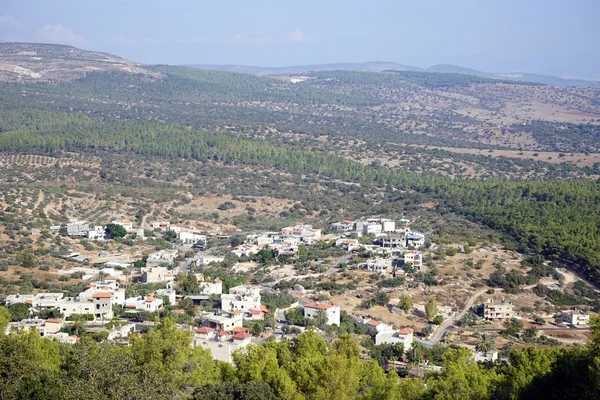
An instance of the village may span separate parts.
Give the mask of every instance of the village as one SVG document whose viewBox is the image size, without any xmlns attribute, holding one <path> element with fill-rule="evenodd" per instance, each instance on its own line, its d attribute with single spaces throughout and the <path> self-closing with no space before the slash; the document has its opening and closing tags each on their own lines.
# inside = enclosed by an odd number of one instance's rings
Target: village
<svg viewBox="0 0 600 400">
<path fill-rule="evenodd" d="M 379 346 L 400 346 L 405 353 L 415 347 L 430 348 L 444 344 L 468 347 L 477 361 L 496 361 L 507 347 L 519 342 L 558 345 L 563 332 L 576 332 L 561 343 L 567 345 L 586 341 L 590 310 L 573 308 L 559 309 L 540 304 L 516 306 L 502 290 L 482 286 L 469 274 L 452 277 L 444 292 L 438 289 L 439 272 L 434 261 L 444 254 L 461 258 L 461 265 L 492 272 L 492 265 L 518 263 L 521 259 L 502 260 L 490 250 L 462 245 L 459 249 L 434 243 L 431 233 L 414 231 L 411 219 L 372 218 L 336 222 L 322 230 L 302 222 L 270 232 L 223 232 L 218 225 L 208 230 L 161 221 L 150 222 L 147 229 L 136 227 L 128 218 L 117 219 L 104 226 L 94 226 L 78 219 L 51 227 L 52 232 L 75 243 L 82 239 L 96 243 L 133 239 L 141 243 L 150 237 L 163 239 L 164 248 L 146 254 L 75 251 L 71 248 L 59 257 L 77 265 L 59 273 L 76 274 L 86 283 L 84 291 L 68 295 L 62 292 L 17 293 L 6 296 L 4 303 L 10 309 L 20 306 L 26 314 L 20 321 L 11 322 L 6 333 L 36 329 L 43 337 L 66 343 L 77 343 L 83 334 L 126 345 L 131 334 L 145 332 L 166 316 L 174 316 L 180 329 L 194 332 L 193 345 L 210 349 L 213 359 L 233 363 L 232 353 L 251 344 L 259 344 L 269 340 L 286 340 L 310 328 L 327 337 L 343 333 L 362 335 L 366 358 Z M 550 280 L 544 283 L 553 290 L 559 282 Z M 537 336 L 538 330 L 547 334 Z"/>
</svg>

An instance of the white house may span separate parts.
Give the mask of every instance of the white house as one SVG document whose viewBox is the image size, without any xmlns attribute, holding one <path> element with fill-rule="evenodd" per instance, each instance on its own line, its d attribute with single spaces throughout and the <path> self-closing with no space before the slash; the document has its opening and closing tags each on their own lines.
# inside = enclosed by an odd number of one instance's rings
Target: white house
<svg viewBox="0 0 600 400">
<path fill-rule="evenodd" d="M 406 247 L 412 246 L 416 248 L 423 246 L 424 246 L 425 242 L 425 236 L 422 234 L 414 232 L 408 232 L 406 235 Z"/>
<path fill-rule="evenodd" d="M 222 281 L 217 277 L 211 282 L 199 282 L 200 293 L 198 294 L 211 295 L 213 294 L 220 295 L 222 294 Z"/>
<path fill-rule="evenodd" d="M 102 226 L 95 226 L 87 232 L 87 238 L 91 240 L 97 240 L 101 241 L 105 239 L 105 228 Z"/>
<path fill-rule="evenodd" d="M 330 228 L 334 231 L 340 231 L 345 232 L 352 231 L 354 228 L 354 221 L 347 220 L 343 220 L 345 221 L 333 223 Z"/>
<path fill-rule="evenodd" d="M 203 313 L 201 317 L 204 325 L 217 330 L 219 335 L 223 334 L 225 332 L 232 331 L 236 328 L 243 328 L 243 317 L 241 311 L 223 311 L 218 313 Z"/>
<path fill-rule="evenodd" d="M 198 243 L 203 243 L 205 247 L 207 239 L 205 235 L 200 234 L 191 229 L 182 229 L 179 233 L 179 240 L 181 240 L 184 245 L 194 245 Z"/>
<path fill-rule="evenodd" d="M 162 264 L 172 264 L 178 255 L 178 251 L 175 249 L 171 250 L 161 250 L 155 253 L 149 255 L 145 265 L 149 266 L 158 266 Z"/>
<path fill-rule="evenodd" d="M 340 247 L 349 252 L 351 252 L 358 249 L 360 246 L 358 239 L 354 239 L 342 238 L 343 239 L 338 239 L 336 242 L 336 247 Z"/>
<path fill-rule="evenodd" d="M 397 331 L 395 330 L 388 330 L 379 332 L 375 337 L 375 345 L 386 344 L 390 344 L 399 343 L 403 344 L 404 350 L 408 350 L 412 347 L 414 330 L 411 328 L 403 328 Z"/>
<path fill-rule="evenodd" d="M 387 331 L 391 331 L 393 330 L 393 326 L 389 324 L 384 323 L 381 321 L 376 320 L 372 319 L 367 319 L 362 321 L 362 323 L 365 328 L 365 330 L 371 334 L 376 334 L 380 332 Z"/>
<path fill-rule="evenodd" d="M 391 272 L 392 268 L 392 259 L 378 258 L 376 259 L 370 259 L 365 263 L 359 264 L 359 268 L 375 272 L 382 274 L 387 274 Z"/>
<path fill-rule="evenodd" d="M 225 311 L 233 311 L 237 310 L 245 312 L 251 309 L 260 309 L 261 305 L 260 287 L 250 286 L 243 285 L 235 287 L 229 289 L 229 294 L 221 294 L 221 308 Z"/>
<path fill-rule="evenodd" d="M 340 307 L 341 306 L 324 303 L 316 302 L 312 302 L 314 303 L 309 303 L 304 306 L 304 317 L 307 318 L 313 319 L 317 316 L 320 311 L 324 311 L 327 317 L 327 325 L 340 325 L 340 316 L 341 312 Z"/>
<path fill-rule="evenodd" d="M 176 291 L 173 289 L 159 289 L 155 291 L 154 295 L 157 297 L 165 297 L 169 300 L 169 304 L 174 305 L 176 301 Z"/>
<path fill-rule="evenodd" d="M 133 222 L 127 219 L 121 219 L 119 220 L 114 220 L 110 223 L 117 225 L 120 225 L 128 231 L 133 230 Z"/>
<path fill-rule="evenodd" d="M 566 322 L 573 325 L 585 325 L 589 324 L 590 315 L 589 314 L 585 314 L 577 310 L 571 310 L 573 311 L 568 311 L 562 314 L 562 319 Z"/>
<path fill-rule="evenodd" d="M 321 229 L 314 229 L 312 225 L 306 224 L 299 224 L 297 225 L 288 227 L 281 229 L 281 234 L 283 238 L 294 238 L 301 242 L 309 245 L 314 244 L 317 240 L 321 238 Z"/>
<path fill-rule="evenodd" d="M 385 232 L 395 232 L 395 221 L 390 219 L 386 219 L 382 218 L 380 221 L 382 226 L 382 231 Z"/>
<path fill-rule="evenodd" d="M 163 305 L 163 300 L 159 298 L 155 298 L 152 294 L 145 297 L 142 296 L 129 298 L 126 300 L 125 307 L 126 309 L 140 311 L 155 312 L 159 310 Z"/>
<path fill-rule="evenodd" d="M 474 354 L 475 361 L 478 362 L 485 362 L 489 361 L 494 362 L 499 359 L 498 358 L 498 352 L 496 351 L 484 352 L 477 352 L 477 350 Z"/>
</svg>

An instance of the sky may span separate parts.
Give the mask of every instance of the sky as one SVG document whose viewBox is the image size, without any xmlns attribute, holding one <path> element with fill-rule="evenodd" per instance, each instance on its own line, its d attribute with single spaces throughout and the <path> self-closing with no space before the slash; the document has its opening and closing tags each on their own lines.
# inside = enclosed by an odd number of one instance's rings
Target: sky
<svg viewBox="0 0 600 400">
<path fill-rule="evenodd" d="M 388 61 L 425 68 L 437 64 L 452 64 L 493 72 L 518 72 L 544 73 L 562 76 L 600 79 L 600 0 L 318 0 L 289 1 L 235 0 L 0 0 L 0 40 L 70 44 L 84 49 L 109 52 L 139 62 L 153 64 L 234 64 L 268 66 L 287 66 L 347 62 Z"/>
</svg>

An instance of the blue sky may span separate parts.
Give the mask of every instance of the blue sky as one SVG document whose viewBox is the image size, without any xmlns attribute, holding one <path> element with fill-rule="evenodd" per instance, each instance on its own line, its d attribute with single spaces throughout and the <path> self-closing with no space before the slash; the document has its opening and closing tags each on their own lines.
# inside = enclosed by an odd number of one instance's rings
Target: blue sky
<svg viewBox="0 0 600 400">
<path fill-rule="evenodd" d="M 367 1 L 343 0 L 264 1 L 234 0 L 225 1 L 179 0 L 162 1 L 156 0 L 0 0 L 0 39 L 71 44 L 82 48 L 109 52 L 144 63 L 187 64 L 236 64 L 278 66 L 341 62 L 390 61 L 423 67 L 435 64 L 448 63 L 489 71 L 517 71 L 600 78 L 600 22 L 600 0 L 375 0 Z"/>
</svg>

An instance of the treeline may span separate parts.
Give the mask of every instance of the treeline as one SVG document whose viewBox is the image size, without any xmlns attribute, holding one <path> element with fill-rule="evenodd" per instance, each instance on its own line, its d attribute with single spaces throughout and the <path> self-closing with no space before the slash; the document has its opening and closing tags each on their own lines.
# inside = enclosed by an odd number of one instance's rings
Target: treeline
<svg viewBox="0 0 600 400">
<path fill-rule="evenodd" d="M 349 71 L 335 70 L 337 71 L 318 71 L 303 75 L 313 76 L 320 79 L 307 82 L 310 84 L 316 84 L 323 85 L 325 82 L 330 85 L 343 84 L 382 85 L 391 86 L 408 83 L 415 84 L 433 89 L 438 88 L 468 86 L 472 84 L 498 84 L 502 83 L 516 85 L 538 85 L 534 83 L 524 82 L 506 81 L 464 74 L 454 73 L 438 73 L 428 72 L 387 70 L 382 73 L 375 72 Z"/>
<path fill-rule="evenodd" d="M 209 351 L 191 346 L 193 332 L 176 328 L 172 320 L 166 318 L 143 335 L 133 333 L 128 347 L 84 338 L 72 346 L 40 337 L 36 330 L 0 335 L 0 396 L 3 400 L 32 399 L 72 400 L 79 399 L 128 399 L 132 400 L 155 399 L 311 400 L 346 399 L 374 400 L 387 399 L 504 399 L 527 398 L 562 399 L 569 398 L 596 399 L 600 397 L 600 369 L 596 366 L 600 355 L 600 326 L 597 320 L 593 322 L 593 339 L 588 345 L 565 349 L 534 349 L 512 350 L 508 362 L 485 366 L 476 364 L 470 351 L 463 349 L 448 349 L 442 354 L 441 372 L 423 372 L 418 368 L 420 377 L 400 378 L 395 368 L 390 367 L 388 372 L 375 360 L 361 362 L 361 349 L 349 335 L 342 335 L 331 343 L 310 331 L 291 340 L 279 342 L 269 341 L 233 353 L 234 365 L 213 361 Z M 0 329 L 5 330 L 10 316 L 5 307 L 0 307 Z M 416 367 L 426 353 L 419 350 L 418 345 L 413 352 Z"/>
<path fill-rule="evenodd" d="M 535 252 L 556 260 L 575 265 L 591 279 L 600 281 L 600 180 L 579 179 L 551 181 L 541 180 L 520 182 L 500 179 L 490 179 L 485 181 L 454 179 L 437 174 L 403 172 L 380 166 L 368 166 L 321 152 L 309 151 L 226 134 L 211 134 L 175 125 L 145 122 L 103 121 L 79 114 L 53 113 L 34 111 L 0 113 L 0 150 L 11 152 L 38 152 L 53 155 L 62 151 L 83 152 L 116 152 L 168 158 L 189 158 L 201 161 L 271 168 L 296 174 L 311 174 L 349 182 L 359 183 L 366 188 L 372 186 L 393 188 L 418 192 L 440 202 L 439 208 L 461 213 L 513 237 L 519 250 Z"/>
<path fill-rule="evenodd" d="M 229 72 L 205 70 L 175 66 L 148 66 L 146 69 L 156 72 L 155 76 L 114 71 L 89 73 L 84 77 L 77 80 L 56 85 L 35 85 L 37 89 L 57 94 L 76 95 L 91 98 L 104 98 L 112 100 L 175 102 L 179 103 L 192 102 L 197 103 L 234 102 L 262 102 L 293 103 L 305 105 L 322 104 L 330 104 L 360 106 L 381 104 L 379 100 L 367 98 L 363 96 L 339 93 L 304 85 L 296 85 L 280 80 L 252 75 Z"/>
<path fill-rule="evenodd" d="M 532 121 L 526 124 L 516 124 L 511 127 L 512 132 L 526 132 L 532 135 L 535 140 L 545 148 L 551 151 L 564 152 L 569 152 L 596 153 L 600 152 L 600 125 L 587 124 L 560 123 L 545 121 Z"/>
</svg>

